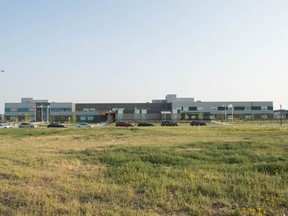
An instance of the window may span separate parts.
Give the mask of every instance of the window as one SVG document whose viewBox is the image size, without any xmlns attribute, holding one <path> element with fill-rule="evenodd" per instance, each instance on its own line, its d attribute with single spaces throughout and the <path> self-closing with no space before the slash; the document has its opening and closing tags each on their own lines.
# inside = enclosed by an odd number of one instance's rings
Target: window
<svg viewBox="0 0 288 216">
<path fill-rule="evenodd" d="M 86 120 L 86 116 L 80 116 L 80 121 L 85 121 Z"/>
<path fill-rule="evenodd" d="M 261 110 L 261 106 L 251 106 L 251 110 Z"/>
<path fill-rule="evenodd" d="M 217 107 L 218 109 L 218 111 L 225 111 L 225 106 L 221 106 Z"/>
<path fill-rule="evenodd" d="M 203 111 L 203 107 L 197 107 L 197 111 Z"/>
<path fill-rule="evenodd" d="M 235 106 L 234 109 L 235 110 L 239 111 L 244 110 L 245 110 L 245 107 L 243 106 Z"/>
<path fill-rule="evenodd" d="M 273 110 L 273 106 L 268 106 L 268 110 Z"/>
<path fill-rule="evenodd" d="M 197 107 L 189 107 L 189 111 L 197 111 Z"/>
<path fill-rule="evenodd" d="M 262 112 L 263 111 L 267 111 L 267 109 L 268 111 L 267 106 L 263 106 L 265 107 L 261 107 Z"/>
<path fill-rule="evenodd" d="M 92 116 L 88 116 L 87 119 L 89 121 L 93 121 L 94 119 L 94 117 Z"/>
<path fill-rule="evenodd" d="M 89 112 L 89 108 L 83 108 L 84 113 L 85 112 Z"/>
<path fill-rule="evenodd" d="M 213 111 L 217 111 L 218 110 L 217 107 L 211 107 L 212 112 Z"/>
<path fill-rule="evenodd" d="M 70 112 L 73 110 L 70 108 L 51 108 L 51 112 Z"/>
<path fill-rule="evenodd" d="M 89 108 L 90 112 L 95 112 L 97 110 L 94 108 L 90 108 L 90 110 Z"/>
</svg>

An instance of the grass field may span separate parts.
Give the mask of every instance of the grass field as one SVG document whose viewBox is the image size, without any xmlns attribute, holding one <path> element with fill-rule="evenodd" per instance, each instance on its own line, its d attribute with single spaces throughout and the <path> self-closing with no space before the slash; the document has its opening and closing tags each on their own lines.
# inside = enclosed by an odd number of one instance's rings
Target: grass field
<svg viewBox="0 0 288 216">
<path fill-rule="evenodd" d="M 49 129 L 45 128 L 29 129 L 0 129 L 0 215 L 186 215 L 288 215 L 288 126 L 220 126 L 163 128 L 159 127 L 147 128 L 117 128 L 109 126 L 87 129 L 70 128 L 66 129 Z"/>
</svg>

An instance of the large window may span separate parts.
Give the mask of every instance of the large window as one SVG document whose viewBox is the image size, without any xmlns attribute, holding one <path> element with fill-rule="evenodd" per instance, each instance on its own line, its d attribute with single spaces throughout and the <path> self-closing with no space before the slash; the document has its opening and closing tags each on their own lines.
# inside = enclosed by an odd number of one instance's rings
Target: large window
<svg viewBox="0 0 288 216">
<path fill-rule="evenodd" d="M 235 106 L 234 109 L 235 110 L 239 111 L 244 110 L 245 110 L 245 107 L 243 106 Z"/>
<path fill-rule="evenodd" d="M 255 110 L 261 110 L 261 106 L 251 106 L 251 110 L 257 111 Z"/>
<path fill-rule="evenodd" d="M 86 116 L 80 116 L 80 121 L 85 121 L 86 120 Z"/>
<path fill-rule="evenodd" d="M 218 111 L 225 111 L 225 106 L 219 106 L 218 109 Z"/>
<path fill-rule="evenodd" d="M 70 108 L 51 108 L 51 112 L 70 112 L 73 110 Z"/>
<path fill-rule="evenodd" d="M 93 121 L 94 119 L 94 117 L 92 116 L 87 116 L 87 120 L 89 121 Z"/>
<path fill-rule="evenodd" d="M 9 112 L 17 112 L 17 108 L 6 108 L 9 109 Z"/>
<path fill-rule="evenodd" d="M 189 107 L 189 111 L 197 111 L 197 107 Z"/>
<path fill-rule="evenodd" d="M 264 106 L 262 107 L 261 108 L 262 111 L 267 111 L 267 109 L 268 111 L 267 106 Z"/>
</svg>

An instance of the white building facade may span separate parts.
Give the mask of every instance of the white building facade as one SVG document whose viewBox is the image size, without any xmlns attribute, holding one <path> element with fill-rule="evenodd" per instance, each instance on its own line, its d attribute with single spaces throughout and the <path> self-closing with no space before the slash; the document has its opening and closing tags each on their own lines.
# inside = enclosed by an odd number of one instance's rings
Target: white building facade
<svg viewBox="0 0 288 216">
<path fill-rule="evenodd" d="M 176 120 L 181 119 L 191 119 L 216 120 L 241 119 L 273 119 L 273 101 L 225 101 L 209 102 L 195 101 L 194 98 L 177 98 L 176 94 L 166 95 L 166 103 L 172 103 L 171 118 Z M 162 99 L 158 101 L 163 101 Z"/>
<path fill-rule="evenodd" d="M 63 121 L 69 121 L 73 115 L 77 121 L 92 122 L 126 120 L 138 122 L 139 121 L 154 121 L 167 119 L 176 121 L 179 120 L 191 120 L 195 119 L 204 120 L 219 120 L 224 121 L 236 119 L 273 119 L 273 101 L 213 101 L 209 102 L 195 101 L 194 98 L 178 98 L 176 94 L 168 94 L 165 99 L 156 100 L 152 100 L 152 103 L 93 103 L 77 104 L 70 102 L 50 102 L 47 100 L 35 100 L 32 98 L 22 98 L 20 103 L 5 103 L 5 108 L 4 121 L 31 121 L 40 122 Z"/>
</svg>

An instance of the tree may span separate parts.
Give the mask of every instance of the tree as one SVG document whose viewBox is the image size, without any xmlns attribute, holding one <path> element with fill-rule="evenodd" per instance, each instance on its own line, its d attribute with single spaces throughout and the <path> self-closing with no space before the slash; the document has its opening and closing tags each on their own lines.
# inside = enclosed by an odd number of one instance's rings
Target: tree
<svg viewBox="0 0 288 216">
<path fill-rule="evenodd" d="M 32 119 L 31 118 L 30 114 L 26 113 L 24 117 L 24 121 L 27 122 L 28 122 Z"/>
<path fill-rule="evenodd" d="M 74 113 L 71 117 L 71 121 L 74 125 L 76 122 L 76 115 Z"/>
<path fill-rule="evenodd" d="M 49 122 L 54 122 L 55 121 L 55 117 L 50 115 L 49 118 Z"/>
<path fill-rule="evenodd" d="M 198 113 L 198 118 L 201 120 L 203 120 L 204 116 L 204 114 L 205 113 L 202 112 Z"/>
<path fill-rule="evenodd" d="M 185 118 L 184 116 L 185 120 L 187 120 L 189 119 L 189 117 L 188 113 L 185 113 Z"/>
</svg>

